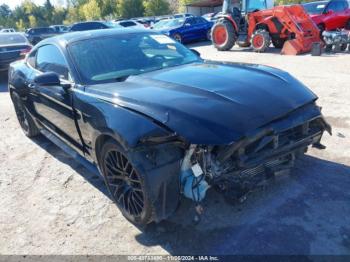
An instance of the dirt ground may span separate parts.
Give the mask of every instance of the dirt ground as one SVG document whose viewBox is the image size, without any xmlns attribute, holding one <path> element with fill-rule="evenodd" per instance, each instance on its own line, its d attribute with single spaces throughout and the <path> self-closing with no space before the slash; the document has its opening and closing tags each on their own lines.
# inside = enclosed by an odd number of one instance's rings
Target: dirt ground
<svg viewBox="0 0 350 262">
<path fill-rule="evenodd" d="M 200 224 L 192 226 L 193 206 L 189 201 L 184 201 L 172 218 L 159 224 L 153 224 L 142 230 L 126 221 L 108 196 L 104 185 L 97 175 L 90 172 L 45 138 L 31 140 L 25 137 L 20 129 L 7 91 L 5 75 L 1 75 L 0 94 L 0 254 L 102 254 L 106 255 L 125 254 L 292 254 L 350 254 L 350 53 L 313 57 L 309 55 L 292 57 L 282 56 L 277 53 L 256 54 L 246 49 L 219 53 L 207 43 L 190 46 L 199 50 L 203 58 L 235 62 L 259 63 L 272 66 L 286 70 L 310 87 L 320 98 L 318 102 L 328 120 L 333 125 L 333 137 L 325 135 L 323 142 L 327 147 L 323 152 L 312 148 L 306 157 L 298 161 L 296 167 L 291 174 L 279 177 L 264 189 L 251 194 L 246 202 L 237 206 L 228 205 L 219 194 L 210 190 L 205 201 L 205 213 Z"/>
</svg>

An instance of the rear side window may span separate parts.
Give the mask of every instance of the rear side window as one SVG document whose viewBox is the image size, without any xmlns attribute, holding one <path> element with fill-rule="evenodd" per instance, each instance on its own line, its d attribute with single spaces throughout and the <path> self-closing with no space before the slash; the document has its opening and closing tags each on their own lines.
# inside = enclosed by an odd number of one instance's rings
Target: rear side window
<svg viewBox="0 0 350 262">
<path fill-rule="evenodd" d="M 125 22 L 120 22 L 120 25 L 124 27 L 129 27 L 134 26 L 137 24 L 131 21 L 127 21 Z"/>
<path fill-rule="evenodd" d="M 92 22 L 91 23 L 87 23 L 77 24 L 73 26 L 71 30 L 74 31 L 82 31 L 91 30 L 104 29 L 108 27 L 102 23 Z"/>
<path fill-rule="evenodd" d="M 207 21 L 203 18 L 201 17 L 197 17 L 195 18 L 197 22 L 198 23 L 202 24 L 203 23 L 207 23 Z"/>
<path fill-rule="evenodd" d="M 35 68 L 42 72 L 53 72 L 58 74 L 61 78 L 68 79 L 68 67 L 66 62 L 62 54 L 59 49 L 55 46 L 51 45 L 46 45 L 41 47 L 37 50 Z"/>
</svg>

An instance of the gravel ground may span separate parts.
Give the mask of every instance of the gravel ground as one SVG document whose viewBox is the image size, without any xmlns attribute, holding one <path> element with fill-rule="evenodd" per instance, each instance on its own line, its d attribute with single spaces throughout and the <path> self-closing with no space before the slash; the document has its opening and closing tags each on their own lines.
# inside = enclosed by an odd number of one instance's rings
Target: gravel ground
<svg viewBox="0 0 350 262">
<path fill-rule="evenodd" d="M 266 54 L 256 54 L 250 51 L 235 49 L 229 52 L 217 52 L 208 43 L 192 45 L 207 59 L 265 64 L 286 70 L 310 87 L 320 98 L 318 104 L 323 107 L 323 112 L 333 127 L 333 137 L 325 135 L 323 142 L 328 148 L 322 152 L 311 148 L 307 156 L 300 160 L 291 174 L 278 177 L 265 188 L 252 193 L 246 202 L 237 206 L 228 205 L 215 191 L 210 191 L 205 201 L 205 213 L 200 224 L 193 227 L 191 220 L 194 213 L 192 204 L 185 200 L 178 211 L 170 220 L 139 229 L 126 221 L 109 198 L 102 181 L 45 138 L 31 140 L 25 137 L 18 125 L 6 86 L 6 75 L 1 75 L 0 96 L 0 254 L 102 254 L 106 255 L 129 254 L 281 254 L 350 254 L 350 90 L 350 54 L 343 54 L 314 57 L 308 55 L 292 57 L 281 56 L 275 52 Z"/>
</svg>

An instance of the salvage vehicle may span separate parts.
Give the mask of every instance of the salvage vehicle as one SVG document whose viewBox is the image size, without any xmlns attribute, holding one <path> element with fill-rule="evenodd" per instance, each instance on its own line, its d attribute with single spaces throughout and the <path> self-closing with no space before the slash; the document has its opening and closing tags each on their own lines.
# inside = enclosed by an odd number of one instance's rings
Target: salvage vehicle
<svg viewBox="0 0 350 262">
<path fill-rule="evenodd" d="M 350 30 L 350 0 L 333 0 L 329 1 L 319 1 L 307 3 L 303 4 L 303 6 L 310 16 L 314 22 L 319 28 L 321 32 L 327 30 L 329 31 L 344 28 Z"/>
<path fill-rule="evenodd" d="M 213 22 L 208 21 L 202 17 L 196 17 L 192 16 L 187 18 L 181 18 L 175 19 L 163 20 L 153 25 L 153 29 L 160 33 L 164 34 L 172 38 L 181 43 L 186 43 L 195 41 L 206 40 L 211 40 L 211 29 L 213 25 Z"/>
<path fill-rule="evenodd" d="M 109 29 L 67 34 L 44 40 L 31 51 L 26 60 L 13 63 L 9 71 L 9 90 L 20 125 L 27 136 L 32 137 L 42 134 L 87 164 L 98 168 L 114 201 L 125 217 L 135 224 L 142 225 L 167 218 L 176 210 L 182 195 L 193 200 L 198 211 L 209 187 L 216 187 L 228 196 L 235 194 L 241 198 L 261 179 L 292 168 L 296 158 L 303 155 L 309 146 L 324 148 L 320 141 L 325 130 L 332 132 L 316 104 L 317 96 L 301 83 L 286 72 L 267 66 L 237 63 L 224 63 L 202 60 L 197 53 L 168 37 L 145 29 Z"/>
<path fill-rule="evenodd" d="M 0 36 L 0 72 L 3 71 L 7 71 L 11 63 L 17 60 L 23 59 L 27 53 L 31 50 L 32 46 L 31 45 L 23 34 L 19 33 L 1 33 Z"/>
</svg>

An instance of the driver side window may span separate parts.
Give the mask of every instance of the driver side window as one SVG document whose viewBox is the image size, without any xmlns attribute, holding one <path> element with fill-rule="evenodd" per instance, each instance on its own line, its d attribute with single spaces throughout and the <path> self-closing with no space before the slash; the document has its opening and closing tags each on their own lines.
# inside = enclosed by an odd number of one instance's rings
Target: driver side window
<svg viewBox="0 0 350 262">
<path fill-rule="evenodd" d="M 40 71 L 43 72 L 52 72 L 56 73 L 62 78 L 68 80 L 69 76 L 68 66 L 64 57 L 60 51 L 56 46 L 52 45 L 46 45 L 41 47 L 37 50 L 35 68 Z"/>
</svg>

